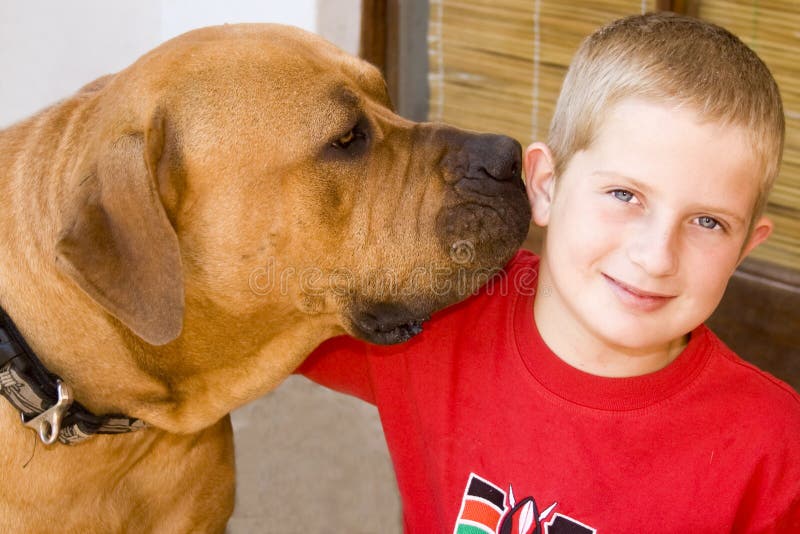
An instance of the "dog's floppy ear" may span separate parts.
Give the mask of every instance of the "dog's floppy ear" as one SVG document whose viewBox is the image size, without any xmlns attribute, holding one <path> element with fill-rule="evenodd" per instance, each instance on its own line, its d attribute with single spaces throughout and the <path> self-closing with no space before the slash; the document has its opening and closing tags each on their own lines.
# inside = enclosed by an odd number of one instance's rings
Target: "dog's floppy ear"
<svg viewBox="0 0 800 534">
<path fill-rule="evenodd" d="M 158 193 L 156 170 L 164 149 L 164 113 L 157 111 L 144 132 L 128 134 L 117 139 L 99 154 L 94 172 L 85 177 L 72 204 L 65 213 L 64 225 L 56 247 L 57 265 L 91 297 L 145 341 L 154 345 L 162 345 L 175 339 L 182 329 L 184 302 L 184 287 L 178 238 L 168 218 Z"/>
</svg>

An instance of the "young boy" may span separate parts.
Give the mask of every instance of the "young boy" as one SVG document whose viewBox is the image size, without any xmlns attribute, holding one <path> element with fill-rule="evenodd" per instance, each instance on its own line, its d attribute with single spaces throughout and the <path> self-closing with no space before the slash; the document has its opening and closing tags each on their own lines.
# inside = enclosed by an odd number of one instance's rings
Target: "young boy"
<svg viewBox="0 0 800 534">
<path fill-rule="evenodd" d="M 547 144 L 533 143 L 525 153 L 527 189 L 535 222 L 548 228 L 541 259 L 523 251 L 477 295 L 436 315 L 421 334 L 404 345 L 378 348 L 343 336 L 324 343 L 300 370 L 311 379 L 378 405 L 404 505 L 405 529 L 412 533 L 541 533 L 800 532 L 800 396 L 787 385 L 741 360 L 702 325 L 717 305 L 734 270 L 747 253 L 769 236 L 772 226 L 761 214 L 781 159 L 784 125 L 779 92 L 768 70 L 751 50 L 725 30 L 699 20 L 662 14 L 625 18 L 597 31 L 582 44 L 565 79 Z"/>
</svg>

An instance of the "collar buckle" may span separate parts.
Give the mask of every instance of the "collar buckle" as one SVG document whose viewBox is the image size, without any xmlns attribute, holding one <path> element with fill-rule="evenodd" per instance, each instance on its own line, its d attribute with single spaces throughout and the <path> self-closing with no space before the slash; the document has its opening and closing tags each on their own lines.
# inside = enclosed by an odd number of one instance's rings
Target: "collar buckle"
<svg viewBox="0 0 800 534">
<path fill-rule="evenodd" d="M 54 405 L 28 421 L 23 413 L 21 417 L 24 425 L 36 431 L 44 444 L 49 445 L 53 444 L 58 438 L 61 431 L 62 422 L 69 409 L 73 402 L 73 395 L 72 390 L 69 385 L 59 379 L 57 382 L 57 390 L 58 400 Z"/>
</svg>

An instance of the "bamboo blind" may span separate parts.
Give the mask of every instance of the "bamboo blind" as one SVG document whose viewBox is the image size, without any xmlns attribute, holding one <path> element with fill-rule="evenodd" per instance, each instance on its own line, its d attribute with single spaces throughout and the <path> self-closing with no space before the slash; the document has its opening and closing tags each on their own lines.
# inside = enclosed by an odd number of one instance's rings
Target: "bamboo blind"
<svg viewBox="0 0 800 534">
<path fill-rule="evenodd" d="M 429 41 L 429 120 L 447 122 L 464 128 L 502 133 L 515 137 L 524 145 L 532 141 L 545 139 L 562 79 L 573 54 L 584 37 L 603 24 L 619 17 L 655 10 L 657 0 L 430 0 Z M 769 201 L 768 214 L 776 224 L 773 236 L 752 255 L 800 271 L 800 3 L 794 0 L 750 1 L 701 0 L 699 15 L 729 29 L 754 48 L 769 66 L 781 88 L 787 119 L 787 137 L 782 171 Z"/>
</svg>

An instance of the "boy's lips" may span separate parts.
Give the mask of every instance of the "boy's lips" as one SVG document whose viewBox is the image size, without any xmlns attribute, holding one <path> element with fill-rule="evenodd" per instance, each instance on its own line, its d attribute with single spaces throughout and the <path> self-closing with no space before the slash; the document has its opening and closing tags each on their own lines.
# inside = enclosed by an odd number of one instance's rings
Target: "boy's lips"
<svg viewBox="0 0 800 534">
<path fill-rule="evenodd" d="M 654 311 L 663 306 L 676 296 L 643 290 L 627 284 L 610 276 L 603 273 L 605 279 L 618 299 L 626 306 L 641 311 L 647 312 Z"/>
</svg>

